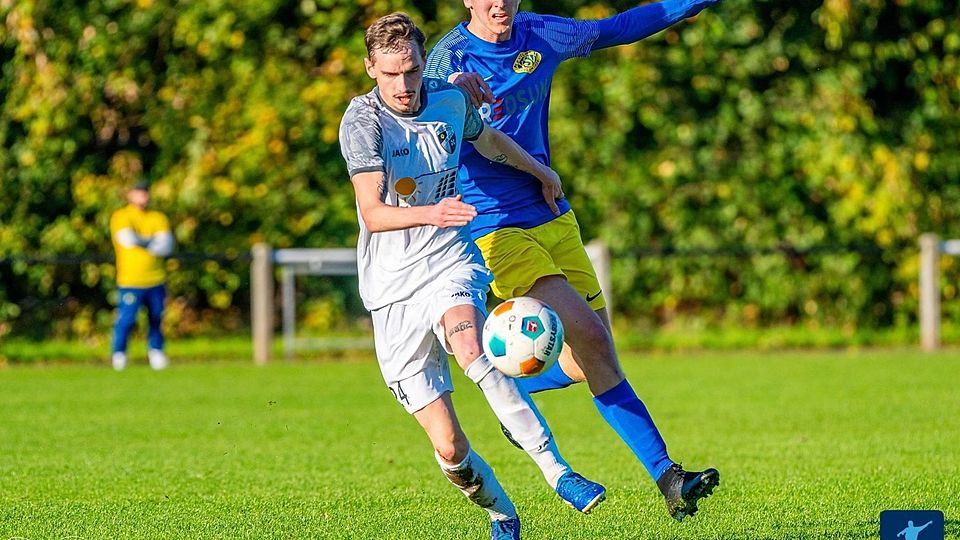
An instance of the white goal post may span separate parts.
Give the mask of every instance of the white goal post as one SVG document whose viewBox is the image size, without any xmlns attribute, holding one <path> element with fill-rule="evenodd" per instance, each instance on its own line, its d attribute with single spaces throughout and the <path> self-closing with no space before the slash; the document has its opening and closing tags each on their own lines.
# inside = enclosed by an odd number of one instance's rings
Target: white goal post
<svg viewBox="0 0 960 540">
<path fill-rule="evenodd" d="M 275 309 L 275 267 L 279 267 L 281 284 L 280 305 L 282 320 L 283 356 L 290 359 L 300 343 L 296 336 L 296 275 L 344 276 L 357 274 L 356 250 L 352 248 L 301 248 L 273 250 L 268 244 L 254 245 L 251 252 L 251 325 L 254 361 L 258 364 L 265 364 L 271 359 Z M 598 240 L 586 244 L 586 251 L 592 262 L 607 300 L 609 314 L 612 310 L 612 292 L 609 267 L 610 257 L 606 245 Z"/>
<path fill-rule="evenodd" d="M 919 315 L 922 350 L 929 352 L 939 350 L 941 343 L 940 333 L 941 323 L 940 254 L 955 256 L 960 254 L 960 240 L 951 240 L 941 241 L 937 235 L 932 233 L 927 233 L 920 236 L 919 302 Z"/>
</svg>

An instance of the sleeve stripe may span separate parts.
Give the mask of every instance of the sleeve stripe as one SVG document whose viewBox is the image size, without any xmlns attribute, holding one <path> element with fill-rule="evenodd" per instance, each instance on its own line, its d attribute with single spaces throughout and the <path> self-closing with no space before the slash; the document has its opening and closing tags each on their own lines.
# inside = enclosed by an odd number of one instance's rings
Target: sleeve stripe
<svg viewBox="0 0 960 540">
<path fill-rule="evenodd" d="M 351 177 L 357 174 L 369 172 L 385 172 L 385 168 L 381 165 L 376 166 L 366 166 L 353 169 L 349 169 L 348 172 Z"/>
</svg>

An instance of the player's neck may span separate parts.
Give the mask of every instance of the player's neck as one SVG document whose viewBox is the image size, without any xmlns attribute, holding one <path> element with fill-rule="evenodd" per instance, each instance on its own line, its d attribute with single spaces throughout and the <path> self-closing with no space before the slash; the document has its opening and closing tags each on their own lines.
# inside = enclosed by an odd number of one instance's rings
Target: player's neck
<svg viewBox="0 0 960 540">
<path fill-rule="evenodd" d="M 487 27 L 481 23 L 475 20 L 472 20 L 465 25 L 467 30 L 476 37 L 484 41 L 495 44 L 498 43 L 502 43 L 510 40 L 512 33 L 512 27 L 508 28 L 502 33 L 498 33 Z"/>
</svg>

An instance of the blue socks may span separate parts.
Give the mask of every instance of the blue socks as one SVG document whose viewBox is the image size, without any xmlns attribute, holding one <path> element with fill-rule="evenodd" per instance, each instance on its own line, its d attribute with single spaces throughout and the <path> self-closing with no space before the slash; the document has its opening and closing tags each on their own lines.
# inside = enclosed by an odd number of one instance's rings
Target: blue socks
<svg viewBox="0 0 960 540">
<path fill-rule="evenodd" d="M 515 379 L 518 385 L 527 392 L 531 394 L 548 390 L 565 388 L 576 382 L 564 373 L 558 360 L 551 368 L 537 376 L 520 378 Z"/>
<path fill-rule="evenodd" d="M 602 417 L 617 433 L 643 464 L 655 482 L 673 462 L 668 457 L 665 443 L 646 408 L 628 382 L 625 380 L 601 395 L 594 397 L 594 402 Z M 530 394 L 548 390 L 566 388 L 575 382 L 561 370 L 559 361 L 545 372 L 537 376 L 514 379 L 517 385 Z"/>
<path fill-rule="evenodd" d="M 606 421 L 617 433 L 642 463 L 655 482 L 672 463 L 668 456 L 665 443 L 646 408 L 626 379 L 622 382 L 601 395 L 594 397 L 594 402 L 599 412 Z"/>
</svg>

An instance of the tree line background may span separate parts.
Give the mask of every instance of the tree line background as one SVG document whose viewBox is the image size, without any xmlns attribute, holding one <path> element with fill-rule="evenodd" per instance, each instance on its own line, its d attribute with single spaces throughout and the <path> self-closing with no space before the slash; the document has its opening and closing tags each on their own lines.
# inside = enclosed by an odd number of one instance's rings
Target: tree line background
<svg viewBox="0 0 960 540">
<path fill-rule="evenodd" d="M 917 235 L 960 236 L 960 10 L 955 0 L 727 0 L 638 44 L 605 50 L 563 64 L 553 85 L 551 127 L 553 159 L 587 239 L 601 239 L 611 246 L 618 315 L 646 328 L 688 324 L 760 327 L 789 324 L 844 329 L 907 327 L 917 324 Z M 0 336 L 85 337 L 101 334 L 109 326 L 116 299 L 108 224 L 110 213 L 123 205 L 123 190 L 141 175 L 153 181 L 153 206 L 171 217 L 179 252 L 219 256 L 170 261 L 168 328 L 174 335 L 238 329 L 246 324 L 250 288 L 245 255 L 256 241 L 280 247 L 353 247 L 358 236 L 353 194 L 339 151 L 336 131 L 348 100 L 373 86 L 363 71 L 363 29 L 377 17 L 399 9 L 414 15 L 432 43 L 467 14 L 461 2 L 220 0 L 185 2 L 166 0 L 0 0 Z M 349 323 L 358 306 L 351 287 L 311 280 L 301 310 L 309 326 L 320 331 Z M 637 4 L 623 1 L 523 1 L 521 9 L 581 18 L 601 18 Z M 957 264 L 945 257 L 943 292 L 947 301 L 957 296 Z M 960 315 L 960 302 L 946 302 L 945 317 Z"/>
</svg>

